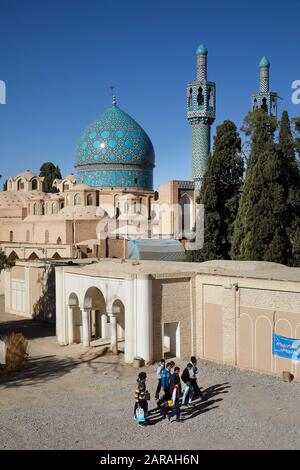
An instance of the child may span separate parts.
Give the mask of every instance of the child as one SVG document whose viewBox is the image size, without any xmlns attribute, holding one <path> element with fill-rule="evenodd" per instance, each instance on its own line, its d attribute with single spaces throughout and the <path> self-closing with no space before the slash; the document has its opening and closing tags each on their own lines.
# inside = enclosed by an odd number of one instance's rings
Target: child
<svg viewBox="0 0 300 470">
<path fill-rule="evenodd" d="M 158 400 L 159 400 L 159 395 L 162 385 L 161 386 L 162 381 L 161 381 L 164 368 L 165 368 L 165 360 L 163 359 L 161 359 L 158 365 L 156 373 L 157 375 L 158 383 L 155 395 L 155 399 Z"/>
<path fill-rule="evenodd" d="M 146 398 L 145 400 L 146 388 L 146 380 L 147 376 L 145 372 L 141 372 L 138 376 L 135 392 L 134 418 L 136 419 L 136 412 L 138 407 L 142 408 L 144 412 L 144 422 L 146 419 L 146 417 L 148 409 L 148 404 Z"/>
</svg>

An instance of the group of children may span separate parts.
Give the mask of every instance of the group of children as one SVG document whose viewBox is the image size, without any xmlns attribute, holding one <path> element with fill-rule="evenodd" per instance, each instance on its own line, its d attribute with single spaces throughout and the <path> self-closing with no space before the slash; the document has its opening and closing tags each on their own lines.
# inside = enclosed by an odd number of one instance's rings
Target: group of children
<svg viewBox="0 0 300 470">
<path fill-rule="evenodd" d="M 165 363 L 164 358 L 159 362 L 156 373 L 157 373 L 158 384 L 156 389 L 155 398 L 157 401 L 157 408 L 161 410 L 163 417 L 167 417 L 169 421 L 174 414 L 177 422 L 181 422 L 180 413 L 181 406 L 190 406 L 193 399 L 202 398 L 202 394 L 197 382 L 198 367 L 196 358 L 192 356 L 190 361 L 180 376 L 180 368 L 172 361 Z M 150 399 L 150 395 L 146 388 L 146 379 L 147 377 L 145 372 L 141 372 L 138 376 L 135 397 L 134 416 L 137 421 L 144 422 L 147 420 L 148 408 L 148 402 Z M 184 384 L 184 389 L 182 392 L 181 380 Z M 162 396 L 159 395 L 162 390 Z"/>
</svg>

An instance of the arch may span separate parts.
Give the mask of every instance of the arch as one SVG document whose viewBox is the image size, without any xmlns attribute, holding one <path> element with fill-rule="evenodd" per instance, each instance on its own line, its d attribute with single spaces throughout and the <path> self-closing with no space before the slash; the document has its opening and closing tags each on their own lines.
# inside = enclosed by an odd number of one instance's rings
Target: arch
<svg viewBox="0 0 300 470">
<path fill-rule="evenodd" d="M 61 259 L 61 256 L 56 252 L 55 252 L 52 257 L 52 259 L 56 259 L 57 260 Z"/>
<path fill-rule="evenodd" d="M 203 91 L 202 87 L 199 87 L 198 89 L 197 102 L 198 106 L 202 106 L 204 103 L 204 98 Z"/>
<path fill-rule="evenodd" d="M 183 194 L 182 194 L 180 199 L 181 213 L 181 232 L 183 237 L 188 236 L 190 233 L 192 229 L 192 210 L 193 210 L 191 197 L 186 193 L 185 193 Z"/>
<path fill-rule="evenodd" d="M 74 199 L 74 205 L 80 205 L 81 203 L 81 198 L 80 194 L 75 194 Z"/>
<path fill-rule="evenodd" d="M 191 87 L 189 90 L 188 102 L 188 106 L 190 109 L 193 105 L 193 90 Z"/>
<path fill-rule="evenodd" d="M 27 258 L 30 260 L 37 260 L 39 259 L 38 255 L 34 252 L 32 252 L 30 256 Z"/>
<path fill-rule="evenodd" d="M 31 183 L 31 189 L 33 190 L 37 190 L 38 188 L 38 183 L 37 179 L 33 179 Z"/>
<path fill-rule="evenodd" d="M 45 232 L 45 244 L 48 244 L 49 242 L 49 232 L 47 229 Z"/>
<path fill-rule="evenodd" d="M 56 244 L 57 243 L 59 245 L 63 244 L 62 243 L 62 241 L 60 237 L 58 237 L 57 240 Z"/>
<path fill-rule="evenodd" d="M 115 299 L 112 305 L 112 311 L 118 311 L 117 320 L 117 333 L 118 339 L 124 339 L 125 337 L 125 309 L 124 305 L 122 301 L 118 299 Z"/>
<path fill-rule="evenodd" d="M 14 261 L 19 259 L 19 257 L 15 251 L 12 251 L 8 257 L 9 261 Z"/>
<path fill-rule="evenodd" d="M 257 103 L 257 99 L 255 98 L 253 102 L 253 110 L 257 109 L 258 105 Z"/>
<path fill-rule="evenodd" d="M 33 206 L 33 215 L 37 215 L 37 203 L 34 203 Z"/>
<path fill-rule="evenodd" d="M 30 231 L 28 230 L 26 230 L 26 242 L 29 242 L 30 240 Z"/>
<path fill-rule="evenodd" d="M 83 307 L 89 309 L 98 309 L 104 311 L 106 311 L 106 302 L 104 296 L 100 290 L 96 287 L 91 287 L 85 292 Z"/>
<path fill-rule="evenodd" d="M 66 180 L 64 183 L 63 181 L 63 192 L 70 190 L 69 189 L 69 184 Z"/>
<path fill-rule="evenodd" d="M 267 113 L 268 113 L 268 109 L 267 100 L 265 97 L 262 99 L 262 103 L 261 108 Z"/>
<path fill-rule="evenodd" d="M 12 243 L 13 242 L 14 234 L 12 230 L 9 232 L 9 242 Z"/>
<path fill-rule="evenodd" d="M 24 181 L 22 178 L 20 178 L 17 183 L 17 190 L 24 190 L 25 186 Z"/>
<path fill-rule="evenodd" d="M 52 214 L 56 214 L 57 212 L 57 207 L 56 203 L 52 203 Z"/>
<path fill-rule="evenodd" d="M 40 208 L 41 206 L 41 215 L 45 215 L 45 206 L 43 202 L 42 201 Z"/>
<path fill-rule="evenodd" d="M 92 194 L 88 194 L 87 197 L 87 206 L 92 206 L 93 204 L 93 196 Z"/>
</svg>

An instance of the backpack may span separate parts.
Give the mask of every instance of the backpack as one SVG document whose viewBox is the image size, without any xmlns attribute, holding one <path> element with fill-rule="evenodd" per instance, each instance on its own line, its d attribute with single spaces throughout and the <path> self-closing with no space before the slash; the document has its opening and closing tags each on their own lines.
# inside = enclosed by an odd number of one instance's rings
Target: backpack
<svg viewBox="0 0 300 470">
<path fill-rule="evenodd" d="M 185 368 L 181 376 L 182 381 L 186 384 L 189 381 L 190 377 L 189 370 L 186 368 Z"/>
</svg>

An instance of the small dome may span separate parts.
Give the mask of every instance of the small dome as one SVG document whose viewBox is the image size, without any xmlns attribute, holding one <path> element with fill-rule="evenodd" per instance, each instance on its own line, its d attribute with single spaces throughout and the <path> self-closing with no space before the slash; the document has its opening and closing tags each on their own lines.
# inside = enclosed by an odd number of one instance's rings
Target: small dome
<svg viewBox="0 0 300 470">
<path fill-rule="evenodd" d="M 262 67 L 266 68 L 264 67 L 270 67 L 270 63 L 266 56 L 264 56 L 261 60 L 259 66 L 259 67 L 264 68 Z"/>
<path fill-rule="evenodd" d="M 28 170 L 26 171 L 21 173 L 17 175 L 14 179 L 16 180 L 16 179 L 21 177 L 28 181 L 29 181 L 33 178 L 38 176 L 34 173 Z"/>
<path fill-rule="evenodd" d="M 198 46 L 196 53 L 197 51 L 197 55 L 207 55 L 208 52 L 206 46 L 204 44 L 200 44 L 199 47 Z"/>
</svg>

